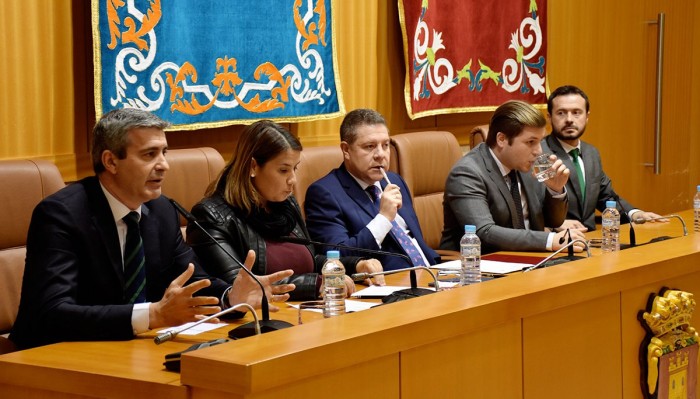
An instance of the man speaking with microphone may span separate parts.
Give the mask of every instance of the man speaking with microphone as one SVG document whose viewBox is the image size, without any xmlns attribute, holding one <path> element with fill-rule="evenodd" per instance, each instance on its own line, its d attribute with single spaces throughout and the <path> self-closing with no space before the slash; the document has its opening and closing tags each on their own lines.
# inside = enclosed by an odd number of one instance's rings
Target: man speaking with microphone
<svg viewBox="0 0 700 399">
<path fill-rule="evenodd" d="M 96 175 L 75 182 L 43 200 L 34 210 L 28 234 L 26 263 L 19 312 L 9 338 L 21 349 L 63 341 L 92 340 L 125 340 L 147 330 L 199 320 L 242 301 L 256 307 L 261 305 L 262 292 L 251 276 L 243 275 L 231 286 L 218 279 L 211 279 L 202 270 L 194 253 L 183 241 L 177 212 L 169 200 L 161 196 L 161 185 L 169 168 L 165 155 L 167 147 L 164 129 L 170 124 L 147 112 L 135 109 L 118 109 L 103 115 L 93 130 L 92 162 Z M 271 285 L 292 274 L 290 269 L 259 278 L 271 301 L 285 301 L 293 285 Z M 247 268 L 253 263 L 255 255 L 251 250 L 246 260 Z"/>
<path fill-rule="evenodd" d="M 376 255 L 386 271 L 416 266 L 429 266 L 439 262 L 440 256 L 425 243 L 407 186 L 399 175 L 386 171 L 390 157 L 389 147 L 390 139 L 385 120 L 378 112 L 368 109 L 358 109 L 346 114 L 340 128 L 341 149 L 344 159 L 343 164 L 307 188 L 305 207 L 308 231 L 313 239 L 322 242 L 396 253 L 402 256 Z M 346 249 L 340 249 L 344 255 L 362 255 Z"/>
</svg>

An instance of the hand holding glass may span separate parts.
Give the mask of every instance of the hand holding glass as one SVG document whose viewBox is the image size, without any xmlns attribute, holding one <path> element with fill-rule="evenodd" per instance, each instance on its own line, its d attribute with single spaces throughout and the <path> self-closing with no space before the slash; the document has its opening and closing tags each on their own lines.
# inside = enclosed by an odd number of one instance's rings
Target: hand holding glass
<svg viewBox="0 0 700 399">
<path fill-rule="evenodd" d="M 538 156 L 535 160 L 533 165 L 534 171 L 536 177 L 539 182 L 543 182 L 555 176 L 555 171 L 551 169 L 553 163 L 550 159 L 550 154 L 545 153 Z"/>
</svg>

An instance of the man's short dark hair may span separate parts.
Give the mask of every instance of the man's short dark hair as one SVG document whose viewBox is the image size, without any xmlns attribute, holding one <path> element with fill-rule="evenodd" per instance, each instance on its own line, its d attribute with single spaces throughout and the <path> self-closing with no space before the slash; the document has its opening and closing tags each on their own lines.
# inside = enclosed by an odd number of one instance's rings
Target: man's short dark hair
<svg viewBox="0 0 700 399">
<path fill-rule="evenodd" d="M 489 132 L 487 136 L 486 143 L 490 148 L 495 148 L 497 140 L 497 133 L 502 132 L 506 137 L 511 145 L 514 138 L 520 134 L 527 127 L 531 127 L 542 128 L 546 126 L 546 120 L 542 113 L 531 105 L 525 102 L 516 100 L 512 100 L 505 103 L 497 108 L 492 116 L 489 126 Z"/>
<path fill-rule="evenodd" d="M 93 140 L 91 152 L 93 167 L 96 175 L 106 170 L 102 162 L 102 154 L 105 150 L 109 150 L 116 155 L 118 159 L 124 159 L 126 156 L 128 133 L 131 129 L 138 128 L 157 128 L 163 130 L 171 125 L 170 123 L 147 111 L 131 108 L 122 108 L 113 110 L 103 115 L 96 124 L 93 130 Z"/>
<path fill-rule="evenodd" d="M 340 140 L 351 144 L 357 139 L 357 128 L 361 126 L 370 125 L 382 125 L 386 126 L 386 122 L 383 116 L 377 111 L 370 109 L 357 109 L 347 113 L 340 127 Z"/>
<path fill-rule="evenodd" d="M 580 95 L 585 101 L 586 112 L 588 113 L 590 106 L 588 97 L 584 91 L 577 87 L 572 85 L 564 85 L 554 90 L 550 95 L 548 99 L 547 106 L 548 112 L 551 116 L 553 105 L 553 99 L 559 96 L 574 94 Z"/>
</svg>

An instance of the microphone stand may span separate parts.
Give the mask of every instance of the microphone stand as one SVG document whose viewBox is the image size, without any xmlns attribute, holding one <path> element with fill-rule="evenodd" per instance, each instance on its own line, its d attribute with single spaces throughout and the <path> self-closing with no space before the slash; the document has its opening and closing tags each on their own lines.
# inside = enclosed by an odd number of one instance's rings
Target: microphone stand
<svg viewBox="0 0 700 399">
<path fill-rule="evenodd" d="M 633 225 L 633 221 L 631 217 L 631 215 L 629 215 L 629 211 L 625 209 L 625 208 L 621 202 L 619 197 L 620 196 L 615 193 L 615 194 L 613 198 L 619 206 L 629 220 L 629 225 L 630 229 L 629 232 L 630 242 L 629 246 L 631 247 L 635 247 L 636 245 L 636 236 L 635 231 Z"/>
<path fill-rule="evenodd" d="M 269 311 L 269 306 L 266 293 L 261 281 L 236 258 L 228 251 L 207 231 L 202 227 L 194 216 L 173 199 L 169 199 L 178 212 L 201 231 L 231 259 L 247 274 L 259 285 L 262 293 L 261 305 L 262 319 L 259 323 L 259 328 L 262 333 L 273 331 L 293 326 L 292 324 L 285 321 L 277 320 L 270 320 Z M 250 322 L 237 327 L 229 331 L 228 336 L 235 339 L 244 338 L 256 334 L 257 322 Z"/>
<path fill-rule="evenodd" d="M 548 261 L 564 250 L 569 248 L 574 246 L 572 245 L 578 242 L 584 244 L 587 252 L 587 257 L 591 256 L 589 245 L 586 241 L 579 239 L 575 239 L 566 244 L 568 245 L 562 247 L 538 263 L 523 270 L 523 272 L 528 272 L 536 269 L 544 265 Z"/>
<path fill-rule="evenodd" d="M 635 219 L 631 222 L 633 222 L 636 224 L 644 224 L 644 223 L 653 221 L 666 219 L 671 218 L 676 218 L 681 222 L 683 231 L 683 236 L 687 236 L 688 235 L 688 231 L 685 223 L 683 219 L 679 215 L 673 214 L 672 215 L 664 216 L 659 218 L 645 219 Z"/>
<path fill-rule="evenodd" d="M 294 243 L 304 245 L 312 245 L 339 248 L 346 249 L 371 254 L 379 255 L 400 257 L 412 264 L 411 260 L 407 255 L 380 250 L 367 249 L 365 248 L 349 246 L 342 244 L 334 244 L 315 241 L 304 238 L 287 236 L 283 236 L 276 239 L 280 241 Z M 420 296 L 436 292 L 431 290 L 417 287 L 417 278 L 415 270 L 420 269 L 429 269 L 425 266 L 418 266 L 414 267 L 400 269 L 396 269 L 395 272 L 406 271 L 410 271 L 410 281 L 411 285 L 409 289 L 397 291 L 394 293 L 402 293 L 411 296 Z M 376 274 L 358 273 L 360 274 L 353 274 L 353 276 L 361 274 L 367 275 L 366 279 Z M 380 273 L 375 275 L 380 275 Z M 386 273 L 390 274 L 394 273 Z"/>
<path fill-rule="evenodd" d="M 204 318 L 192 324 L 180 329 L 171 330 L 154 337 L 154 342 L 159 345 L 174 338 L 181 333 L 200 324 L 208 321 L 214 318 L 217 318 L 244 306 L 253 314 L 255 321 L 255 334 L 257 335 L 261 334 L 258 317 L 253 307 L 246 303 L 241 303 Z"/>
<path fill-rule="evenodd" d="M 383 302 L 393 302 L 398 300 L 421 296 L 435 292 L 436 291 L 424 288 L 417 288 L 417 284 L 414 280 L 415 276 L 415 270 L 426 270 L 431 276 L 433 278 L 436 290 L 440 287 L 436 276 L 427 266 L 415 266 L 414 267 L 371 273 L 356 273 L 351 275 L 352 280 L 357 282 L 362 281 L 368 278 L 380 275 L 389 275 L 411 270 L 411 288 L 398 290 L 386 297 L 389 298 L 393 296 L 398 298 L 396 300 L 392 299 L 383 300 Z"/>
</svg>

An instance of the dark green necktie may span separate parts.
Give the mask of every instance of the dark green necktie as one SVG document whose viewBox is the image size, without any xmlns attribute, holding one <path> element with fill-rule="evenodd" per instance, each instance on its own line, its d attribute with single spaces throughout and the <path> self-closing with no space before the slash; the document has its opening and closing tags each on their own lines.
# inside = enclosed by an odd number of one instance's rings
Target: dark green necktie
<svg viewBox="0 0 700 399">
<path fill-rule="evenodd" d="M 574 147 L 569 153 L 573 159 L 573 163 L 577 169 L 578 179 L 582 196 L 582 202 L 586 201 L 585 200 L 585 182 L 584 175 L 579 159 L 579 149 Z"/>
<path fill-rule="evenodd" d="M 140 234 L 139 221 L 139 214 L 133 210 L 122 219 L 127 224 L 127 232 L 123 258 L 124 260 L 125 296 L 128 303 L 141 303 L 146 302 L 145 289 L 146 282 L 145 267 L 145 259 L 142 239 Z"/>
</svg>

